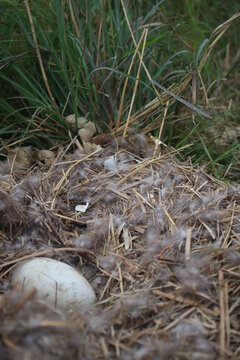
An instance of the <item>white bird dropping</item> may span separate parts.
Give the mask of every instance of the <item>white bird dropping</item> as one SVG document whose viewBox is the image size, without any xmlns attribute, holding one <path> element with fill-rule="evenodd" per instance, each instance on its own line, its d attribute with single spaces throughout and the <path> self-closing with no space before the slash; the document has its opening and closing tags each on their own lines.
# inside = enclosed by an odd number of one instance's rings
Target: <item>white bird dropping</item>
<svg viewBox="0 0 240 360">
<path fill-rule="evenodd" d="M 14 285 L 20 284 L 25 293 L 29 292 L 32 288 L 36 288 L 36 298 L 43 300 L 51 306 L 64 310 L 67 310 L 72 308 L 79 309 L 84 306 L 93 304 L 96 300 L 95 294 L 89 282 L 76 270 L 70 266 L 62 262 L 44 257 L 39 257 L 28 260 L 21 263 L 14 268 L 11 278 L 13 286 Z"/>
</svg>

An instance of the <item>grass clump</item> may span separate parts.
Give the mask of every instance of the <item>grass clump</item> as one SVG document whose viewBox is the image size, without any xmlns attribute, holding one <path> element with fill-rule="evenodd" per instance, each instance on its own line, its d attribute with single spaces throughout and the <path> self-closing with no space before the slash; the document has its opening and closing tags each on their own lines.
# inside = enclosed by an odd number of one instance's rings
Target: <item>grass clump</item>
<svg viewBox="0 0 240 360">
<path fill-rule="evenodd" d="M 157 137 L 161 128 L 161 140 L 175 147 L 195 143 L 185 150 L 185 155 L 192 157 L 193 163 L 205 162 L 217 176 L 236 177 L 239 160 L 238 135 L 232 137 L 224 146 L 214 141 L 224 135 L 225 127 L 237 128 L 238 96 L 236 85 L 239 80 L 238 71 L 240 54 L 238 50 L 237 27 L 239 20 L 237 1 L 233 1 L 230 6 L 214 2 L 210 4 L 206 1 L 193 3 L 187 0 L 171 3 L 164 2 L 140 1 L 136 4 L 129 1 L 103 1 L 90 0 L 85 2 L 75 0 L 30 2 L 13 0 L 1 2 L 2 11 L 0 17 L 2 32 L 0 43 L 1 58 L 0 63 L 1 92 L 0 96 L 1 148 L 22 142 L 43 148 L 67 141 L 70 135 L 65 120 L 66 115 L 86 116 L 95 123 L 99 132 L 127 133 L 128 126 L 135 126 L 144 134 L 150 133 Z M 167 105 L 168 109 L 164 127 L 160 126 Z"/>
</svg>

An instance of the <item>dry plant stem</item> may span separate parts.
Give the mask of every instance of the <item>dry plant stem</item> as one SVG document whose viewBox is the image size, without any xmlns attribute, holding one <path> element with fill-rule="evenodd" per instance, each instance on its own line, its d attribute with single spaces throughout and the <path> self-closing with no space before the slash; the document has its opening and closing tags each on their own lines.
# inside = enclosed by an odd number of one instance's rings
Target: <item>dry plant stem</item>
<svg viewBox="0 0 240 360">
<path fill-rule="evenodd" d="M 222 358 L 224 358 L 224 356 L 226 345 L 225 323 L 225 309 L 224 292 L 225 294 L 224 285 L 224 275 L 222 270 L 219 270 L 219 274 L 218 272 L 219 278 L 219 299 L 220 315 L 219 334 L 219 344 L 220 350 L 222 354 Z"/>
<path fill-rule="evenodd" d="M 72 6 L 72 4 L 71 0 L 68 0 L 69 7 L 70 13 L 73 23 L 76 34 L 79 41 L 80 41 L 80 33 L 77 23 L 74 13 Z"/>
<path fill-rule="evenodd" d="M 185 247 L 185 255 L 186 261 L 189 261 L 190 260 L 191 252 L 191 240 L 192 230 L 193 229 L 189 228 L 188 227 L 187 232 Z"/>
<path fill-rule="evenodd" d="M 149 116 L 153 116 L 159 112 L 159 99 L 155 98 L 141 109 L 131 116 L 129 123 L 129 124 L 134 124 L 140 119 L 145 119 L 149 117 Z M 185 78 L 185 80 L 183 80 L 181 84 L 179 84 L 172 89 L 172 90 L 175 94 L 179 94 L 186 89 L 189 84 L 191 80 L 191 74 L 187 74 Z M 166 92 L 162 94 L 162 104 L 164 104 L 168 99 L 169 101 L 170 95 Z M 124 125 L 121 125 L 116 132 L 120 133 L 124 130 Z M 151 131 L 150 129 L 148 132 Z"/>
<path fill-rule="evenodd" d="M 166 298 L 170 300 L 173 300 L 180 303 L 194 307 L 195 307 L 200 310 L 209 315 L 214 316 L 214 317 L 219 315 L 220 311 L 217 307 L 213 310 L 209 309 L 205 307 L 201 307 L 198 302 L 190 299 L 188 299 L 179 295 L 177 295 L 173 293 L 164 292 L 160 290 L 157 289 L 152 292 L 154 293 L 161 297 Z"/>
<path fill-rule="evenodd" d="M 167 157 L 171 154 L 176 154 L 180 152 L 182 150 L 188 147 L 192 146 L 192 144 L 188 144 L 190 145 L 183 146 L 182 148 L 175 150 L 172 151 L 167 154 L 152 158 L 148 159 L 145 159 L 140 163 L 136 166 L 134 166 L 134 169 L 124 177 L 119 180 L 118 183 L 119 185 L 123 183 L 132 176 L 139 172 L 144 168 L 153 163 L 158 163 L 162 161 L 163 159 Z M 173 224 L 174 226 L 174 223 Z"/>
<path fill-rule="evenodd" d="M 68 103 L 71 95 L 71 92 L 69 92 L 67 96 L 67 98 L 64 105 L 63 109 L 61 113 L 62 117 L 63 117 Z"/>
<path fill-rule="evenodd" d="M 138 111 L 130 117 L 129 124 L 133 125 L 135 123 L 140 119 L 138 118 L 145 119 L 150 115 L 152 116 L 158 112 L 159 106 L 159 102 L 163 105 L 165 101 L 169 99 L 169 94 L 165 93 L 160 97 L 158 92 L 144 63 L 143 62 L 143 67 L 156 93 L 157 97 L 144 107 L 142 110 Z M 219 32 L 221 33 L 217 37 L 209 46 L 205 51 L 199 64 L 197 71 L 202 84 L 204 89 L 206 104 L 208 104 L 207 92 L 204 86 L 201 75 L 201 71 L 208 57 L 216 44 L 221 37 L 225 32 L 230 25 L 234 21 L 240 16 L 240 13 L 238 13 L 216 29 L 215 29 L 210 38 L 214 38 Z M 188 73 L 181 83 L 174 87 L 171 92 L 176 95 L 180 95 L 187 87 L 192 80 L 192 74 Z M 128 19 L 125 7 L 123 0 L 121 0 L 122 5 L 125 16 L 131 35 L 136 47 L 136 42 Z M 115 132 L 120 133 L 124 130 L 124 124 L 115 129 Z M 139 51 L 138 56 L 140 57 Z M 188 47 L 190 45 L 186 44 Z"/>
<path fill-rule="evenodd" d="M 58 160 L 64 157 L 64 156 L 72 145 L 77 141 L 77 136 L 75 136 L 68 145 L 65 150 L 59 152 L 59 153 L 55 161 L 50 167 L 48 171 L 45 176 L 44 176 L 42 180 L 43 180 L 43 181 L 47 179 L 53 171 L 54 167 L 55 167 Z"/>
<path fill-rule="evenodd" d="M 99 28 L 98 34 L 97 47 L 99 49 L 97 53 L 96 62 L 96 69 L 99 65 L 99 57 L 101 52 L 100 49 L 101 33 L 102 33 L 103 17 L 101 17 Z"/>
<path fill-rule="evenodd" d="M 18 140 L 14 142 L 12 142 L 1 147 L 0 150 L 0 151 L 5 150 L 9 148 L 13 147 L 18 144 L 24 143 L 24 142 L 32 137 L 31 135 L 29 136 L 27 136 Z"/>
<path fill-rule="evenodd" d="M 35 290 L 34 288 L 30 290 L 19 303 L 15 304 L 17 305 L 12 309 L 11 314 L 13 316 L 20 310 L 21 310 L 22 307 L 36 294 L 36 288 Z"/>
<path fill-rule="evenodd" d="M 214 41 L 212 43 L 207 50 L 204 55 L 199 65 L 199 71 L 200 73 L 207 59 L 215 46 L 220 39 L 226 31 L 229 26 L 226 28 L 224 28 Z"/>
<path fill-rule="evenodd" d="M 44 221 L 44 225 L 48 228 L 46 229 L 55 234 L 56 239 L 55 241 L 59 244 L 65 245 L 63 241 L 57 232 L 54 225 L 53 225 L 50 217 L 46 210 L 46 209 L 39 196 L 39 195 L 35 189 L 30 185 L 32 191 L 34 195 L 37 200 L 39 205 L 43 210 L 45 214 L 47 219 L 48 219 L 48 224 L 49 222 L 50 230 L 47 223 L 45 222 Z"/>
<path fill-rule="evenodd" d="M 99 299 L 99 302 L 102 300 L 107 290 L 108 289 L 113 278 L 113 277 L 114 276 L 110 275 L 105 287 L 103 290 L 103 291 Z"/>
<path fill-rule="evenodd" d="M 71 328 L 72 326 L 73 325 L 67 322 L 61 321 L 56 321 L 46 320 L 41 322 L 40 321 L 39 327 L 44 328 L 49 328 L 49 327 L 53 328 L 57 328 L 61 327 L 66 328 Z"/>
<path fill-rule="evenodd" d="M 11 175 L 12 176 L 15 162 L 17 154 L 15 154 L 12 162 L 11 167 L 10 173 Z"/>
<path fill-rule="evenodd" d="M 55 187 L 53 191 L 56 197 L 57 194 L 60 190 L 64 182 L 67 178 L 67 177 L 75 166 L 86 160 L 90 158 L 101 150 L 102 149 L 97 149 L 92 153 L 79 160 L 76 160 L 76 162 L 73 162 L 75 163 L 71 165 L 63 176 L 59 181 Z"/>
<path fill-rule="evenodd" d="M 123 90 L 121 97 L 120 104 L 117 116 L 115 128 L 115 132 L 118 130 L 120 123 L 122 112 L 125 95 L 128 82 L 130 73 L 131 73 L 132 68 L 137 54 L 140 46 L 142 42 L 144 35 L 144 31 L 141 36 L 138 44 L 136 50 L 135 50 L 129 67 L 126 79 L 125 80 Z"/>
<path fill-rule="evenodd" d="M 227 281 L 225 284 L 225 289 L 224 287 L 225 292 L 224 296 L 225 304 L 225 317 L 226 335 L 226 346 L 228 350 L 230 348 L 231 334 L 230 320 L 229 311 L 229 289 Z"/>
<path fill-rule="evenodd" d="M 206 88 L 202 78 L 201 72 L 200 72 L 198 68 L 198 76 L 200 80 L 202 87 L 203 92 L 204 92 L 205 99 L 205 103 L 206 109 L 209 105 L 209 102 Z"/>
<path fill-rule="evenodd" d="M 187 317 L 195 311 L 196 310 L 194 307 L 187 310 L 187 311 L 183 313 L 180 317 L 176 319 L 171 323 L 164 328 L 160 330 L 159 329 L 159 333 L 163 333 L 167 332 L 173 328 L 183 319 Z"/>
<path fill-rule="evenodd" d="M 190 44 L 178 33 L 167 19 L 164 14 L 162 10 L 160 9 L 159 8 L 159 12 L 162 18 L 165 23 L 172 31 L 183 43 L 186 46 L 190 49 L 193 50 L 193 48 L 191 44 Z"/>
<path fill-rule="evenodd" d="M 129 125 L 130 116 L 132 111 L 133 106 L 137 91 L 139 80 L 140 72 L 143 61 L 142 61 L 144 53 L 146 42 L 148 31 L 148 29 L 144 29 L 143 34 L 144 32 L 144 37 L 142 50 L 140 58 L 140 60 L 137 73 L 137 78 L 135 82 L 132 99 L 131 100 L 130 106 L 126 123 L 123 135 L 123 137 L 126 137 L 128 125 Z"/>
<path fill-rule="evenodd" d="M 162 120 L 158 136 L 157 141 L 155 145 L 154 154 L 155 156 L 158 147 L 159 145 L 160 140 L 162 136 L 162 133 L 166 118 L 167 114 L 167 112 L 169 104 L 169 99 L 166 103 L 165 109 L 164 112 L 163 120 Z"/>
<path fill-rule="evenodd" d="M 90 251 L 85 249 L 79 248 L 69 248 L 65 247 L 67 248 L 58 248 L 43 250 L 37 251 L 31 254 L 20 257 L 20 258 L 9 261 L 2 264 L 0 264 L 0 268 L 18 263 L 24 260 L 31 259 L 31 258 L 40 257 L 54 253 L 67 252 L 75 252 L 81 254 L 86 254 L 86 253 L 90 254 L 91 252 L 92 256 L 94 254 Z"/>
<path fill-rule="evenodd" d="M 124 293 L 123 280 L 122 274 L 121 267 L 122 266 L 118 265 L 119 279 L 119 285 L 121 293 L 122 294 Z"/>
<path fill-rule="evenodd" d="M 72 218 L 71 218 L 67 216 L 62 215 L 57 213 L 54 213 L 54 216 L 58 217 L 65 220 L 69 222 L 72 222 L 80 225 L 84 225 L 86 224 L 86 220 L 84 221 L 79 220 Z"/>
<path fill-rule="evenodd" d="M 146 66 L 142 60 L 141 61 L 141 56 L 139 52 L 138 51 L 138 55 L 140 60 L 148 78 L 151 83 L 152 86 L 158 99 L 160 104 L 163 105 L 163 103 L 159 93 L 156 88 L 152 81 L 152 79 Z M 136 48 L 137 46 L 136 41 L 130 24 L 129 21 L 126 10 L 125 5 L 123 0 L 121 0 L 121 2 L 125 17 L 128 27 L 132 37 L 133 42 L 135 46 Z"/>
<path fill-rule="evenodd" d="M 193 50 L 193 61 L 192 78 L 192 101 L 193 105 L 195 105 L 197 100 L 197 86 L 196 71 L 197 73 L 196 65 L 196 61 L 195 50 Z M 195 114 L 195 113 L 193 113 L 192 115 L 194 118 Z"/>
<path fill-rule="evenodd" d="M 15 343 L 11 340 L 9 338 L 7 335 L 8 334 L 4 334 L 2 337 L 2 340 L 5 346 L 6 345 L 8 347 L 10 348 L 8 349 L 16 349 Z"/>
<path fill-rule="evenodd" d="M 230 233 L 232 229 L 233 221 L 235 213 L 235 209 L 236 203 L 235 200 L 233 204 L 233 208 L 230 224 L 228 229 L 224 240 L 222 246 L 224 248 L 228 247 L 228 241 L 230 234 Z"/>
<path fill-rule="evenodd" d="M 104 356 L 105 359 L 109 358 L 109 352 L 106 341 L 105 340 L 103 336 L 102 338 L 101 336 L 100 341 L 102 348 Z"/>
<path fill-rule="evenodd" d="M 34 42 L 39 63 L 43 78 L 45 86 L 47 90 L 49 96 L 55 108 L 57 109 L 57 105 L 53 96 L 50 88 L 48 82 L 45 70 L 43 64 L 41 55 L 37 39 L 34 25 L 32 17 L 31 12 L 29 5 L 28 0 L 24 0 L 24 1 L 27 11 L 29 19 L 33 37 Z"/>
<path fill-rule="evenodd" d="M 227 30 L 232 23 L 234 21 L 240 17 L 240 13 L 238 13 L 232 16 L 232 17 L 222 24 L 217 27 L 212 33 L 210 37 L 210 39 L 217 35 L 217 36 L 206 50 L 200 62 L 199 67 L 199 71 L 200 73 L 208 57 L 215 46 L 216 44 L 223 35 Z"/>
</svg>

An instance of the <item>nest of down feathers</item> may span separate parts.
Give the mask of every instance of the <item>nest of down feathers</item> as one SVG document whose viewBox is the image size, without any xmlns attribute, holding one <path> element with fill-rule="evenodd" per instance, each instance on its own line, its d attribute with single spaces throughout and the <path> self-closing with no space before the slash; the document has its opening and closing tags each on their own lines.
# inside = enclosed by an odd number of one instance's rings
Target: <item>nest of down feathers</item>
<svg viewBox="0 0 240 360">
<path fill-rule="evenodd" d="M 0 164 L 0 245 L 1 249 L 0 266 L 0 287 L 2 295 L 0 305 L 0 359 L 42 358 L 47 359 L 195 359 L 238 358 L 240 354 L 240 316 L 239 295 L 240 245 L 240 190 L 222 183 L 208 175 L 200 168 L 193 168 L 190 164 L 178 162 L 175 151 L 163 154 L 156 152 L 146 138 L 136 135 L 131 140 L 108 138 L 107 144 L 82 144 L 72 155 L 62 149 L 58 154 L 48 154 L 48 163 L 38 156 L 38 162 L 29 169 L 5 163 Z M 81 271 L 91 284 L 97 295 L 97 304 L 91 308 L 63 313 L 37 300 L 33 293 L 28 297 L 10 285 L 9 275 L 13 267 L 24 259 L 38 256 L 46 256 L 66 262 Z M 78 205 L 85 205 L 85 212 L 76 211 Z"/>
</svg>

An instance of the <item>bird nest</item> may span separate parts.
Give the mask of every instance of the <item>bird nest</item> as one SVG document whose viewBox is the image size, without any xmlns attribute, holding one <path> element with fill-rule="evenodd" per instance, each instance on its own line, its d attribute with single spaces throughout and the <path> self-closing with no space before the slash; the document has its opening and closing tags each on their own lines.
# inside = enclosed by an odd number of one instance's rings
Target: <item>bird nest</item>
<svg viewBox="0 0 240 360">
<path fill-rule="evenodd" d="M 155 149 L 143 136 L 135 135 L 129 140 L 109 137 L 108 141 L 98 140 L 103 145 L 77 143 L 78 149 L 70 155 L 69 148 L 59 151 L 58 155 L 48 154 L 48 162 L 38 155 L 38 162 L 27 170 L 16 163 L 1 163 L 0 188 L 0 289 L 2 293 L 0 303 L 0 359 L 137 359 L 197 359 L 240 358 L 240 303 L 239 299 L 240 283 L 240 191 L 211 177 L 201 169 L 179 161 L 174 150 L 164 153 Z M 11 269 L 24 260 L 39 256 L 51 257 L 66 263 L 78 269 L 88 280 L 94 289 L 97 297 L 97 304 L 77 311 L 72 309 L 65 313 L 37 299 L 34 291 L 24 294 L 10 284 Z"/>
</svg>

